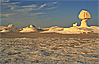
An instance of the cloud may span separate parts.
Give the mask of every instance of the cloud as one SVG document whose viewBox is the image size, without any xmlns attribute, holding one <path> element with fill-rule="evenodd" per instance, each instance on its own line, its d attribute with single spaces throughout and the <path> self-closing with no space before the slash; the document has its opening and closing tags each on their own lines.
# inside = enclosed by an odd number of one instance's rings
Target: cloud
<svg viewBox="0 0 99 64">
<path fill-rule="evenodd" d="M 22 9 L 17 9 L 13 11 L 15 11 L 25 13 L 33 10 L 31 9 L 33 8 L 26 8 Z"/>
<path fill-rule="evenodd" d="M 43 14 L 47 14 L 46 13 L 40 12 L 36 13 L 32 13 L 28 14 L 30 16 L 34 16 Z"/>
<path fill-rule="evenodd" d="M 32 5 L 22 6 L 23 7 L 29 7 L 29 8 L 33 7 L 37 7 L 37 5 L 33 4 Z"/>
<path fill-rule="evenodd" d="M 46 6 L 48 4 L 44 4 L 39 7 L 42 8 Z"/>
<path fill-rule="evenodd" d="M 50 4 L 47 6 L 53 6 L 59 2 L 52 2 L 47 4 Z"/>
<path fill-rule="evenodd" d="M 16 4 L 19 4 L 21 2 L 13 2 L 9 4 L 14 4 L 12 5 Z"/>
<path fill-rule="evenodd" d="M 21 6 L 17 5 L 18 4 L 22 2 L 14 2 L 10 3 L 2 3 L 3 6 L 2 11 L 4 7 L 4 10 L 6 10 L 4 13 L 8 13 L 9 14 L 4 14 L 0 15 L 3 16 L 7 17 L 17 14 L 17 15 L 21 15 L 25 16 L 23 15 L 30 16 L 34 16 L 43 14 L 47 14 L 43 12 L 39 12 L 35 13 L 32 11 L 36 10 L 34 11 L 38 10 L 42 10 L 42 9 L 46 10 L 47 9 L 48 10 L 56 8 L 55 6 L 50 6 L 48 5 L 53 5 L 57 3 L 57 2 L 46 3 L 42 4 L 39 6 L 37 5 L 39 4 L 33 4 Z M 8 8 L 8 6 L 9 7 L 9 11 Z M 30 12 L 31 10 L 31 14 Z M 10 13 L 10 11 L 11 11 L 11 12 Z M 13 13 L 14 13 L 14 14 L 13 15 Z M 6 9 L 6 8 L 7 8 L 7 9 Z"/>
<path fill-rule="evenodd" d="M 13 11 L 24 12 L 28 12 L 34 10 L 40 10 L 46 6 L 48 5 L 46 4 L 41 5 L 38 7 L 37 5 L 33 4 L 31 5 L 23 6 L 22 5 L 20 9 L 17 9 Z M 12 9 L 14 9 L 13 6 Z"/>
<path fill-rule="evenodd" d="M 17 6 L 18 5 L 8 5 L 8 8 L 9 6 L 11 10 L 13 10 L 21 7 Z"/>
<path fill-rule="evenodd" d="M 8 17 L 16 14 L 12 13 L 9 13 L 7 14 L 0 14 L 0 16 Z"/>
<path fill-rule="evenodd" d="M 20 3 L 22 2 L 11 2 L 13 3 L 5 2 L 7 3 L 2 3 L 2 5 L 15 5 Z"/>
<path fill-rule="evenodd" d="M 53 4 L 57 4 L 57 2 L 53 2 Z"/>
<path fill-rule="evenodd" d="M 58 2 L 51 2 L 53 3 L 49 3 L 41 5 L 40 8 L 36 9 L 39 10 L 40 10 L 40 9 L 45 7 L 46 6 L 52 6 Z M 45 8 L 48 9 L 53 9 L 57 7 L 51 7 L 49 8 Z"/>
<path fill-rule="evenodd" d="M 50 10 L 51 9 L 53 9 L 57 7 L 52 7 L 50 8 L 46 8 Z"/>
<path fill-rule="evenodd" d="M 42 8 L 45 9 L 53 9 L 57 7 L 51 7 L 53 6 L 50 7 L 49 5 L 53 5 L 57 3 L 58 2 L 46 3 L 45 3 L 39 6 L 36 4 L 27 5 L 23 6 L 15 5 L 20 3 L 22 2 L 13 2 L 11 3 L 3 3 L 3 5 L 7 5 L 4 7 L 7 8 L 9 7 L 11 11 L 16 11 L 14 12 L 18 11 L 17 12 L 27 13 L 33 10 L 41 10 Z M 44 8 L 45 7 L 47 8 Z"/>
<path fill-rule="evenodd" d="M 2 4 L 2 9 L 5 8 L 6 10 L 6 8 L 10 8 L 10 10 L 13 10 L 21 7 L 16 4 L 19 4 L 21 2 L 13 2 L 11 3 L 2 3 L 1 6 Z M 8 10 L 9 9 L 7 9 L 7 10 Z"/>
<path fill-rule="evenodd" d="M 11 6 L 11 10 L 15 9 L 15 7 Z"/>
<path fill-rule="evenodd" d="M 44 15 L 48 13 L 40 12 L 36 12 L 38 13 L 19 13 L 17 14 L 18 18 L 23 17 L 21 18 L 31 17 L 39 15 Z"/>
</svg>

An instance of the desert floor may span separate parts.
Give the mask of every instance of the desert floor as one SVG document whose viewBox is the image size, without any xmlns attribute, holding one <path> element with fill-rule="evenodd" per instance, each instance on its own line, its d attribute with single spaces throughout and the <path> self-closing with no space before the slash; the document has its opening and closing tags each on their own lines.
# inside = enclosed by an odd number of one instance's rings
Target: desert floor
<svg viewBox="0 0 99 64">
<path fill-rule="evenodd" d="M 16 64 L 16 63 L 20 64 L 18 63 L 27 64 L 37 64 L 35 63 L 42 64 L 67 64 L 65 63 L 70 64 L 98 64 L 99 62 L 99 56 L 98 52 L 99 48 L 99 40 L 98 36 L 99 36 L 98 34 L 92 34 L 94 33 L 88 34 L 77 34 L 79 35 L 75 34 L 75 35 L 70 34 L 66 35 L 53 33 L 46 34 L 34 33 L 1 33 L 0 36 L 1 36 L 0 41 L 0 63 L 4 64 L 5 63 L 12 63 Z"/>
<path fill-rule="evenodd" d="M 11 33 L 0 33 L 0 37 L 3 38 L 33 38 L 46 37 L 53 37 L 66 38 L 98 38 L 99 36 L 99 34 L 92 34 L 94 33 L 86 34 L 65 34 L 51 33 L 36 33 L 38 32 L 34 33 L 21 33 L 17 32 L 13 32 Z"/>
</svg>

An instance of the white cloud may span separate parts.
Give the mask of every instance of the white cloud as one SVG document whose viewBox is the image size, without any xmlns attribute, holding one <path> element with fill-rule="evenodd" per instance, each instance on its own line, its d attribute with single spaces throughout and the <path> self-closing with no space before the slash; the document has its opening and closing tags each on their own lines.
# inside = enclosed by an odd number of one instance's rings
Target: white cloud
<svg viewBox="0 0 99 64">
<path fill-rule="evenodd" d="M 24 12 L 28 12 L 34 10 L 40 10 L 46 6 L 48 5 L 46 4 L 44 4 L 38 7 L 36 6 L 38 5 L 31 4 L 33 5 L 21 6 L 22 9 L 18 9 L 14 10 L 15 11 Z M 13 7 L 12 8 L 13 10 Z M 24 8 L 22 8 L 22 7 L 23 7 Z"/>
<path fill-rule="evenodd" d="M 47 14 L 46 13 L 40 12 L 36 13 L 32 13 L 28 14 L 30 16 L 34 16 L 43 14 Z"/>
<path fill-rule="evenodd" d="M 13 5 L 21 3 L 19 2 L 11 2 L 13 3 L 5 2 L 7 3 L 2 3 L 2 5 Z"/>
<path fill-rule="evenodd" d="M 39 7 L 42 8 L 46 6 L 48 4 L 44 4 Z"/>
<path fill-rule="evenodd" d="M 9 13 L 7 14 L 0 14 L 0 16 L 8 17 L 16 14 L 12 13 Z"/>
<path fill-rule="evenodd" d="M 15 5 L 21 3 L 19 2 L 13 2 L 11 3 L 2 3 L 2 10 L 4 6 L 4 8 L 6 8 L 10 7 L 11 11 L 12 10 L 19 8 L 21 8 L 17 5 Z"/>
<path fill-rule="evenodd" d="M 10 9 L 8 12 L 8 14 L 2 14 L 1 16 L 9 17 L 10 16 L 17 14 L 17 12 L 20 16 L 22 14 L 28 16 L 34 16 L 43 14 L 47 14 L 42 12 L 34 13 L 29 13 L 30 11 L 35 10 L 41 10 L 43 7 L 46 11 L 47 8 L 48 10 L 53 9 L 57 7 L 51 6 L 51 7 L 48 5 L 52 4 L 53 4 L 53 5 L 57 3 L 58 2 L 45 3 L 39 6 L 36 4 L 27 5 L 23 6 L 15 5 L 20 3 L 21 2 L 15 2 L 11 3 L 6 3 L 2 4 L 7 6 L 3 6 L 6 8 L 10 7 Z M 12 12 L 9 13 L 9 11 L 15 12 L 14 13 L 16 14 L 11 13 L 13 14 L 9 14 Z M 20 15 L 20 13 L 21 13 L 21 14 Z"/>
<path fill-rule="evenodd" d="M 31 17 L 39 15 L 43 15 L 48 14 L 43 12 L 39 12 L 37 13 L 18 13 L 17 16 L 19 17 L 23 17 L 23 18 L 27 17 Z"/>
<path fill-rule="evenodd" d="M 12 4 L 19 4 L 21 2 L 11 2 L 13 3 L 9 3 Z"/>
<path fill-rule="evenodd" d="M 53 4 L 57 4 L 57 2 L 53 2 Z"/>
<path fill-rule="evenodd" d="M 33 7 L 37 7 L 37 5 L 33 4 L 32 5 L 22 6 L 23 7 L 31 7 L 29 8 Z"/>
<path fill-rule="evenodd" d="M 22 9 L 17 9 L 13 11 L 15 11 L 24 13 L 28 12 L 32 10 L 32 8 L 26 8 Z"/>
<path fill-rule="evenodd" d="M 50 10 L 51 9 L 53 9 L 57 7 L 52 7 L 50 8 L 46 8 Z"/>
<path fill-rule="evenodd" d="M 8 8 L 9 6 L 11 10 L 13 10 L 19 8 L 19 6 L 15 5 L 8 5 Z"/>
<path fill-rule="evenodd" d="M 34 4 L 22 6 L 15 5 L 21 3 L 19 2 L 14 2 L 12 3 L 3 3 L 4 6 L 5 4 L 7 9 L 7 7 L 11 7 L 10 8 L 11 11 L 15 11 L 24 13 L 29 12 L 33 10 L 41 10 L 42 8 L 47 9 L 54 9 L 55 7 L 48 8 L 50 4 L 54 5 L 55 4 L 58 2 L 46 3 L 45 3 L 39 6 L 36 5 L 38 4 Z M 47 8 L 43 8 L 46 6 L 47 6 Z"/>
<path fill-rule="evenodd" d="M 11 10 L 15 9 L 15 6 L 14 8 L 12 5 Z"/>
</svg>

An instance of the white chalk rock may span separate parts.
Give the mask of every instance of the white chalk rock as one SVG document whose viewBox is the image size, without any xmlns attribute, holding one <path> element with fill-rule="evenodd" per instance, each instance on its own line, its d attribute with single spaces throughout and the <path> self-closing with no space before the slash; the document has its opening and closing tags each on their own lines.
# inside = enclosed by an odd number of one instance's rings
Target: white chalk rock
<svg viewBox="0 0 99 64">
<path fill-rule="evenodd" d="M 0 31 L 1 32 L 11 32 L 8 30 L 2 29 L 4 30 Z"/>
<path fill-rule="evenodd" d="M 8 27 L 13 27 L 14 25 L 13 24 L 9 24 Z"/>
<path fill-rule="evenodd" d="M 25 29 L 24 27 L 22 31 L 19 32 L 36 32 L 37 30 L 36 29 L 31 27 L 32 28 L 27 27 Z"/>
<path fill-rule="evenodd" d="M 77 23 L 73 24 L 73 27 L 76 27 L 77 25 Z"/>
</svg>

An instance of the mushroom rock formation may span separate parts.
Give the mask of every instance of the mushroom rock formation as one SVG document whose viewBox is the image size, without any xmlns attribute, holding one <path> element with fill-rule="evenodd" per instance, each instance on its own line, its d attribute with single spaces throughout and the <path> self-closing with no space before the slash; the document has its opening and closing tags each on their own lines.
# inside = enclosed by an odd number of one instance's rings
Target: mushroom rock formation
<svg viewBox="0 0 99 64">
<path fill-rule="evenodd" d="M 81 24 L 80 28 L 81 27 L 88 27 L 86 21 L 89 19 L 91 19 L 91 16 L 89 12 L 84 10 L 82 10 L 79 15 L 79 17 L 78 15 L 79 19 L 82 19 Z"/>
</svg>

